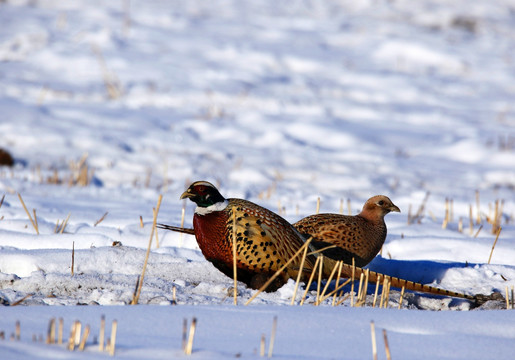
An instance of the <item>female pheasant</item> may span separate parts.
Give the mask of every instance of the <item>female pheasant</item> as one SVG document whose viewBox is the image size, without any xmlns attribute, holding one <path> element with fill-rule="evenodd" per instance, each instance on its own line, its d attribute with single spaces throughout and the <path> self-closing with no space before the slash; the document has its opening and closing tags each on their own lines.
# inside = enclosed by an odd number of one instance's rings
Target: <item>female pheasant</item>
<svg viewBox="0 0 515 360">
<path fill-rule="evenodd" d="M 386 238 L 387 232 L 384 216 L 390 212 L 400 212 L 399 208 L 387 197 L 382 195 L 377 195 L 367 200 L 361 212 L 355 216 L 349 216 L 337 214 L 318 214 L 309 216 L 300 220 L 293 225 L 300 233 L 313 238 L 312 245 L 318 249 L 333 245 L 337 246 L 323 251 L 324 255 L 335 260 L 343 260 L 346 264 L 351 264 L 354 257 L 356 267 L 362 267 L 368 264 L 379 252 Z"/>
<path fill-rule="evenodd" d="M 214 185 L 206 181 L 196 181 L 179 197 L 183 199 L 188 198 L 197 204 L 193 219 L 193 232 L 204 256 L 209 261 L 219 270 L 229 277 L 233 277 L 233 226 L 236 226 L 237 278 L 251 288 L 259 288 L 301 248 L 305 241 L 292 225 L 278 215 L 269 210 L 247 200 L 233 198 L 225 199 Z M 285 283 L 288 278 L 297 276 L 300 266 L 300 259 L 295 259 L 283 272 L 266 290 L 274 291 Z M 304 268 L 308 273 L 314 264 L 314 255 L 307 256 Z M 160 228 L 175 230 L 174 227 L 159 224 Z M 233 221 L 233 210 L 235 214 L 235 225 Z"/>
</svg>

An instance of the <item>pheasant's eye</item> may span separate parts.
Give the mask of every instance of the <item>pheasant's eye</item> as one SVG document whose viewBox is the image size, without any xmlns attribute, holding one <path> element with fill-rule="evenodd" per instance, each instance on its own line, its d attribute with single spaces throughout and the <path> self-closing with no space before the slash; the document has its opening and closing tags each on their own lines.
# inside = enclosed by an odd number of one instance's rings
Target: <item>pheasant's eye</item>
<svg viewBox="0 0 515 360">
<path fill-rule="evenodd" d="M 385 204 L 384 200 L 380 200 L 378 203 L 379 206 L 383 206 Z"/>
</svg>

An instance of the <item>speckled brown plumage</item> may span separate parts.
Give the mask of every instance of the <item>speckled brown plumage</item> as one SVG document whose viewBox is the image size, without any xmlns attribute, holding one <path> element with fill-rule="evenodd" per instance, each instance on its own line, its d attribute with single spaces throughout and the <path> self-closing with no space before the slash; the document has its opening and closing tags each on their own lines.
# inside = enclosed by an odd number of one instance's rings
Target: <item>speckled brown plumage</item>
<svg viewBox="0 0 515 360">
<path fill-rule="evenodd" d="M 389 198 L 383 195 L 379 195 L 371 198 L 365 203 L 361 212 L 355 216 L 350 216 L 335 214 L 319 214 L 308 216 L 292 225 L 302 234 L 313 237 L 312 245 L 320 249 L 332 245 L 338 246 L 324 251 L 324 255 L 335 260 L 342 260 L 350 265 L 354 257 L 356 266 L 362 267 L 369 263 L 379 252 L 386 238 L 387 230 L 384 220 L 384 216 L 392 211 L 400 212 L 399 208 L 393 204 Z"/>
<path fill-rule="evenodd" d="M 233 208 L 235 212 L 237 259 L 237 278 L 251 288 L 258 288 L 292 257 L 299 248 L 304 244 L 304 240 L 291 224 L 278 215 L 254 203 L 241 199 L 224 199 L 213 185 L 203 180 L 192 184 L 183 194 L 180 198 L 189 198 L 197 204 L 193 220 L 194 234 L 201 250 L 207 260 L 229 277 L 233 277 L 233 252 L 232 248 L 233 234 Z M 267 290 L 272 291 L 283 285 L 288 278 L 297 276 L 300 265 L 300 259 L 296 259 L 275 282 L 270 285 Z M 306 260 L 304 267 L 307 273 L 314 266 L 314 256 L 309 256 Z M 160 226 L 164 228 L 173 229 L 166 226 Z"/>
</svg>

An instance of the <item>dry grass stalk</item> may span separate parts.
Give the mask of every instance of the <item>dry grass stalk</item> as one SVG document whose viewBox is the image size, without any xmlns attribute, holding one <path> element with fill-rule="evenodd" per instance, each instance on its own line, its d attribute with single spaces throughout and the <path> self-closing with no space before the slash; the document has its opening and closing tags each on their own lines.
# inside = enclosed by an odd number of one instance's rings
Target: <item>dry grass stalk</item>
<svg viewBox="0 0 515 360">
<path fill-rule="evenodd" d="M 300 303 L 301 307 L 303 305 L 307 294 L 309 290 L 311 284 L 313 280 L 315 274 L 317 270 L 318 266 L 320 262 L 320 258 L 318 256 L 317 258 L 312 271 L 304 292 Z"/>
<path fill-rule="evenodd" d="M 176 287 L 174 285 L 172 288 L 172 300 L 171 304 L 173 305 L 177 305 L 176 291 Z"/>
<path fill-rule="evenodd" d="M 71 276 L 75 275 L 74 274 L 74 257 L 75 253 L 74 248 L 74 240 L 72 243 L 72 251 L 71 268 Z"/>
<path fill-rule="evenodd" d="M 445 200 L 445 214 L 444 219 L 442 224 L 442 228 L 445 229 L 447 228 L 449 217 L 449 201 L 447 197 Z"/>
<path fill-rule="evenodd" d="M 156 228 L 157 217 L 161 203 L 162 199 L 162 195 L 160 193 L 158 200 L 156 208 L 154 212 L 153 223 L 149 240 L 149 242 L 146 253 L 142 271 L 141 275 L 139 279 L 137 289 L 134 297 L 131 303 L 132 305 L 136 305 L 138 303 L 145 274 L 152 242 Z"/>
<path fill-rule="evenodd" d="M 408 207 L 407 221 L 407 225 L 410 225 L 412 222 L 412 206 L 410 203 Z"/>
<path fill-rule="evenodd" d="M 233 277 L 234 281 L 233 288 L 233 293 L 234 305 L 237 305 L 237 257 L 236 236 L 236 210 L 235 206 L 233 206 L 232 211 L 232 242 L 233 264 Z"/>
<path fill-rule="evenodd" d="M 30 214 L 30 213 L 27 208 L 24 202 L 20 193 L 18 193 L 18 196 L 21 203 L 23 207 L 29 218 L 29 219 L 33 226 L 37 234 L 39 235 L 39 231 L 37 225 Z"/>
<path fill-rule="evenodd" d="M 504 204 L 505 202 L 503 198 L 500 203 L 500 206 L 497 221 L 496 223 L 498 228 L 499 227 L 501 226 L 502 217 L 504 209 Z"/>
<path fill-rule="evenodd" d="M 16 321 L 15 326 L 15 340 L 19 341 L 21 336 L 21 326 L 20 321 Z"/>
<path fill-rule="evenodd" d="M 188 322 L 186 318 L 183 319 L 182 337 L 182 349 L 185 353 L 186 350 L 187 340 L 187 338 Z"/>
<path fill-rule="evenodd" d="M 185 227 L 184 226 L 185 212 L 186 202 L 183 202 L 183 205 L 181 211 L 181 228 Z M 180 246 L 182 246 L 182 243 L 183 233 L 180 233 Z"/>
<path fill-rule="evenodd" d="M 325 299 L 324 300 L 328 297 L 324 297 L 325 294 L 329 286 L 336 271 L 339 266 L 339 262 L 336 262 L 333 268 L 329 277 L 326 281 L 326 282 L 325 286 L 320 295 L 317 302 L 316 301 L 315 305 L 319 305 L 323 300 L 321 299 Z M 320 271 L 320 275 L 321 277 L 321 273 Z"/>
<path fill-rule="evenodd" d="M 373 359 L 376 360 L 378 359 L 377 352 L 377 346 L 375 328 L 375 324 L 372 320 L 371 323 L 371 335 L 372 349 Z"/>
<path fill-rule="evenodd" d="M 80 321 L 76 321 L 76 329 L 74 341 L 75 346 L 77 346 L 80 344 L 81 338 L 82 325 Z"/>
<path fill-rule="evenodd" d="M 300 284 L 300 281 L 303 270 L 306 257 L 308 249 L 307 245 L 304 249 L 302 259 L 301 257 L 301 262 L 299 270 L 297 277 L 293 295 L 292 294 L 292 299 L 290 305 L 293 305 L 295 301 L 297 291 Z"/>
<path fill-rule="evenodd" d="M 189 332 L 189 334 L 187 342 L 185 349 L 185 354 L 187 355 L 191 355 L 192 351 L 193 344 L 196 327 L 197 318 L 196 320 L 195 316 L 192 320 Z"/>
<path fill-rule="evenodd" d="M 472 235 L 473 233 L 474 228 L 473 213 L 473 209 L 471 204 L 469 207 L 469 234 Z"/>
<path fill-rule="evenodd" d="M 405 286 L 403 285 L 401 289 L 401 292 L 399 302 L 398 309 L 401 309 L 403 301 L 403 299 L 405 291 Z"/>
<path fill-rule="evenodd" d="M 117 320 L 113 320 L 112 325 L 109 349 L 110 356 L 114 356 L 115 354 L 116 339 L 117 329 Z"/>
<path fill-rule="evenodd" d="M 497 233 L 494 243 L 493 243 L 491 251 L 489 256 L 488 263 L 489 264 L 490 264 L 492 256 L 495 246 L 497 242 L 502 229 L 503 228 L 499 227 Z"/>
<path fill-rule="evenodd" d="M 144 182 L 144 186 L 145 188 L 149 188 L 150 187 L 150 183 L 152 174 L 152 170 L 151 168 L 147 168 L 147 174 Z"/>
<path fill-rule="evenodd" d="M 346 281 L 338 286 L 332 291 L 328 294 L 322 297 L 321 298 L 320 303 L 324 301 L 328 298 L 332 296 L 337 294 L 340 290 L 348 284 L 349 284 L 351 280 L 349 279 L 346 280 Z M 333 305 L 331 306 L 335 306 L 335 299 L 333 299 Z"/>
<path fill-rule="evenodd" d="M 344 297 L 337 302 L 336 306 L 338 306 L 345 302 L 346 300 L 350 298 L 350 294 L 346 294 Z"/>
<path fill-rule="evenodd" d="M 5 197 L 5 195 L 4 193 L 0 201 L 0 209 L 2 207 Z"/>
<path fill-rule="evenodd" d="M 450 199 L 450 207 L 449 218 L 449 222 L 451 222 L 451 224 L 454 220 L 454 203 L 453 199 Z"/>
<path fill-rule="evenodd" d="M 37 229 L 39 229 L 37 217 L 36 213 L 36 209 L 33 209 L 33 213 L 35 225 Z"/>
<path fill-rule="evenodd" d="M 133 300 L 136 297 L 139 287 L 141 275 L 138 275 L 137 278 L 136 285 L 134 289 L 133 296 Z"/>
<path fill-rule="evenodd" d="M 477 237 L 482 229 L 483 227 L 483 225 L 481 224 L 474 236 L 474 238 L 478 238 Z"/>
<path fill-rule="evenodd" d="M 363 290 L 362 298 L 363 304 L 366 302 L 366 297 L 368 290 L 368 285 L 369 281 L 370 271 L 368 268 L 365 273 L 365 280 Z"/>
<path fill-rule="evenodd" d="M 315 214 L 319 214 L 320 210 L 320 197 L 317 198 L 316 210 Z"/>
<path fill-rule="evenodd" d="M 59 227 L 56 227 L 55 232 L 58 233 L 63 234 L 68 222 L 71 215 L 71 213 L 69 213 L 66 218 L 63 222 Z M 57 225 L 59 222 L 58 220 Z"/>
<path fill-rule="evenodd" d="M 387 337 L 387 333 L 385 329 L 383 329 L 383 333 L 385 348 L 386 356 L 387 360 L 391 360 L 391 355 L 388 341 Z"/>
<path fill-rule="evenodd" d="M 84 351 L 85 345 L 90 332 L 90 327 L 91 326 L 87 325 L 84 330 L 84 332 L 81 340 L 79 345 L 79 349 L 80 351 Z"/>
<path fill-rule="evenodd" d="M 95 227 L 105 219 L 105 218 L 108 214 L 108 212 L 105 212 L 103 216 L 94 223 L 94 227 Z"/>
<path fill-rule="evenodd" d="M 265 356 L 265 334 L 262 334 L 260 344 L 260 356 L 263 357 Z"/>
<path fill-rule="evenodd" d="M 319 255 L 320 259 L 320 263 L 318 275 L 317 288 L 316 300 L 315 304 L 317 304 L 320 298 L 320 290 L 322 281 L 323 265 L 324 257 L 323 255 Z"/>
<path fill-rule="evenodd" d="M 160 247 L 158 235 L 158 231 L 153 231 L 155 232 L 156 244 L 156 248 L 159 248 Z M 157 218 L 156 208 L 153 208 L 153 216 L 156 220 Z"/>
<path fill-rule="evenodd" d="M 335 290 L 338 288 L 342 270 L 343 263 L 342 261 L 338 261 L 339 266 L 338 267 L 338 274 L 336 279 Z M 332 302 L 332 306 L 335 306 L 337 294 L 337 291 L 334 291 L 333 301 Z"/>
<path fill-rule="evenodd" d="M 77 321 L 72 324 L 69 340 L 68 338 L 68 345 L 67 347 L 69 351 L 73 351 L 75 346 L 76 327 Z"/>
<path fill-rule="evenodd" d="M 351 284 L 351 290 L 350 294 L 351 298 L 351 307 L 355 306 L 354 305 L 354 290 L 355 272 L 355 259 L 353 256 L 352 261 L 352 265 Z"/>
<path fill-rule="evenodd" d="M 143 228 L 144 226 L 143 220 L 141 214 L 139 218 L 140 220 L 140 227 Z"/>
<path fill-rule="evenodd" d="M 246 305 L 250 304 L 253 300 L 273 282 L 282 272 L 291 262 L 297 258 L 304 249 L 306 247 L 308 247 L 312 239 L 311 236 L 297 251 L 281 268 L 277 270 L 275 274 L 253 295 L 245 304 Z"/>
<path fill-rule="evenodd" d="M 276 334 L 277 330 L 277 316 L 274 316 L 272 330 L 269 346 L 268 353 L 268 358 L 270 358 L 272 357 L 273 349 L 275 341 Z"/>
<path fill-rule="evenodd" d="M 481 222 L 480 207 L 480 197 L 479 190 L 476 190 L 476 204 L 477 208 L 476 219 L 476 223 L 478 226 Z"/>
<path fill-rule="evenodd" d="M 356 307 L 360 307 L 362 298 L 361 299 L 362 293 L 362 289 L 364 281 L 364 273 L 361 273 L 360 275 L 360 279 L 357 294 L 356 301 L 354 305 Z"/>
<path fill-rule="evenodd" d="M 342 296 L 343 291 L 342 289 L 352 281 L 349 279 L 346 280 L 346 281 L 339 285 L 333 290 L 328 294 L 323 297 L 321 301 L 322 302 L 326 299 L 332 296 L 338 294 L 336 293 L 340 292 L 340 296 Z M 333 301 L 333 305 L 331 306 L 336 306 L 336 303 L 334 303 L 334 298 Z"/>
<path fill-rule="evenodd" d="M 386 276 L 383 281 L 383 283 L 381 295 L 379 303 L 379 308 L 382 308 L 386 292 L 387 282 L 388 284 L 388 279 Z"/>
<path fill-rule="evenodd" d="M 511 308 L 514 309 L 515 309 L 515 287 L 513 284 L 511 287 Z"/>
<path fill-rule="evenodd" d="M 72 174 L 71 174 L 67 184 L 70 186 L 86 186 L 90 184 L 94 174 L 94 169 L 89 169 L 87 163 L 88 153 L 84 153 L 78 163 L 71 161 L 69 166 Z M 57 183 L 62 182 L 57 178 Z M 54 175 L 58 177 L 57 173 Z"/>
<path fill-rule="evenodd" d="M 351 202 L 351 201 L 349 198 L 347 201 L 347 205 L 348 215 L 352 215 Z"/>
<path fill-rule="evenodd" d="M 63 342 L 63 336 L 64 322 L 63 318 L 59 318 L 58 331 L 57 344 L 61 345 Z"/>
<path fill-rule="evenodd" d="M 496 234 L 501 225 L 502 214 L 503 212 L 504 200 L 498 201 L 500 200 L 496 200 L 495 203 L 494 210 L 494 214 L 492 218 L 490 218 L 490 222 L 492 225 L 492 234 Z"/>
<path fill-rule="evenodd" d="M 55 342 L 56 320 L 57 319 L 53 318 L 49 321 L 48 331 L 47 332 L 46 344 L 54 344 Z"/>
<path fill-rule="evenodd" d="M 505 292 L 506 308 L 507 310 L 510 309 L 510 303 L 509 292 L 509 288 L 507 285 L 505 288 Z"/>
<path fill-rule="evenodd" d="M 104 351 L 105 333 L 105 317 L 103 314 L 101 317 L 100 329 L 99 336 L 99 351 L 102 352 Z"/>
<path fill-rule="evenodd" d="M 32 294 L 29 294 L 25 295 L 22 299 L 18 300 L 10 305 L 11 306 L 17 306 L 19 305 L 24 301 L 34 295 Z"/>
<path fill-rule="evenodd" d="M 339 214 L 343 214 L 343 206 L 344 200 L 342 199 L 340 199 Z"/>
<path fill-rule="evenodd" d="M 336 248 L 338 246 L 334 245 L 329 245 L 331 246 L 326 246 L 326 247 L 315 250 L 308 253 L 307 255 L 313 255 L 322 253 L 327 250 L 332 248 Z"/>
<path fill-rule="evenodd" d="M 463 218 L 461 217 L 459 219 L 458 226 L 458 230 L 461 234 L 463 231 Z"/>
<path fill-rule="evenodd" d="M 411 223 L 415 223 L 415 221 L 418 221 L 420 223 L 424 215 L 424 212 L 426 204 L 430 194 L 430 192 L 426 192 L 426 194 L 422 202 L 414 216 L 410 217 L 410 219 Z"/>
<path fill-rule="evenodd" d="M 92 51 L 96 56 L 102 71 L 103 79 L 109 99 L 115 100 L 119 98 L 122 94 L 121 87 L 117 78 L 112 74 L 108 70 L 102 53 L 99 47 L 95 45 L 92 45 Z"/>
<path fill-rule="evenodd" d="M 386 293 L 384 301 L 383 308 L 388 308 L 389 300 L 391 286 L 391 282 L 388 278 Z"/>
</svg>

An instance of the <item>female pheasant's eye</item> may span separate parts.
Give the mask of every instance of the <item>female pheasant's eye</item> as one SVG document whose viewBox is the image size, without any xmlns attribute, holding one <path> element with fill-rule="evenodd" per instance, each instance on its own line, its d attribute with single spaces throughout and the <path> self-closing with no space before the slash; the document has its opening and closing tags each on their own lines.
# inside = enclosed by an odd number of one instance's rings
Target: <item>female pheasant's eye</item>
<svg viewBox="0 0 515 360">
<path fill-rule="evenodd" d="M 386 203 L 382 200 L 380 200 L 378 203 L 379 206 L 382 206 Z"/>
</svg>

